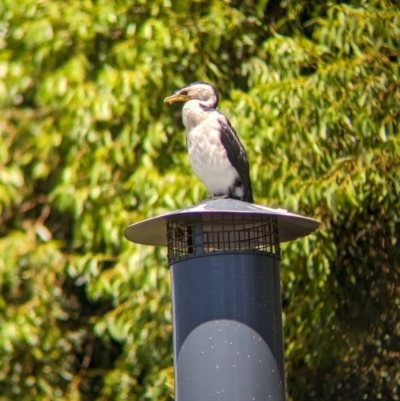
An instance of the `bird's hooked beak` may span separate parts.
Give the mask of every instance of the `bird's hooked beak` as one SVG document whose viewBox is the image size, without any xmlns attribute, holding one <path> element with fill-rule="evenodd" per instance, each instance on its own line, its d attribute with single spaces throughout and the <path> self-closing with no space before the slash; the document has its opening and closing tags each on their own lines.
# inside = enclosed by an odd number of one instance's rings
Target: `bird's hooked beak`
<svg viewBox="0 0 400 401">
<path fill-rule="evenodd" d="M 190 100 L 191 98 L 189 95 L 180 93 L 180 91 L 178 91 L 172 95 L 167 97 L 164 99 L 164 103 L 165 103 L 184 102 Z"/>
</svg>

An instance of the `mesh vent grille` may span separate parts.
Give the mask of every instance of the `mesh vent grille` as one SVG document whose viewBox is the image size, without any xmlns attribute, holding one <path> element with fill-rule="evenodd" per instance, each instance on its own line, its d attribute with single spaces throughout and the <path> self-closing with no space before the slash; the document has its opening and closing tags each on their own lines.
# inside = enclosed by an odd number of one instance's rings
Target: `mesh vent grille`
<svg viewBox="0 0 400 401">
<path fill-rule="evenodd" d="M 212 253 L 241 253 L 245 252 L 256 253 L 267 253 L 279 259 L 279 244 L 277 218 L 273 216 L 267 216 L 246 214 L 228 213 L 212 213 L 207 214 L 178 217 L 167 222 L 168 256 L 169 263 L 184 258 L 189 258 L 201 256 Z"/>
</svg>

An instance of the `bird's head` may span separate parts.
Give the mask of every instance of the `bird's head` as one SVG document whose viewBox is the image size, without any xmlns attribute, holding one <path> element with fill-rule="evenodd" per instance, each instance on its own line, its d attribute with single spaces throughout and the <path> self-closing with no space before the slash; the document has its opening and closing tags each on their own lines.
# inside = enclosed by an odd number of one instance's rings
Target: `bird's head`
<svg viewBox="0 0 400 401">
<path fill-rule="evenodd" d="M 181 102 L 186 102 L 190 100 L 197 100 L 202 105 L 209 108 L 215 108 L 218 104 L 218 93 L 215 88 L 211 85 L 203 82 L 194 82 L 178 90 L 172 95 L 165 98 L 164 101 L 166 103 Z"/>
</svg>

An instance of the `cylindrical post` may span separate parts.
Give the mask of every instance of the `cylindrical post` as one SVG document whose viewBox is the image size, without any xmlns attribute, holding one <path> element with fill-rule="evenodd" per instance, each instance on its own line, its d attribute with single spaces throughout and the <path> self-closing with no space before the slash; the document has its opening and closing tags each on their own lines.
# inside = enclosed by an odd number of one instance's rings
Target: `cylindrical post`
<svg viewBox="0 0 400 401">
<path fill-rule="evenodd" d="M 129 226 L 125 231 L 125 238 L 136 243 L 168 247 L 168 257 L 172 283 L 175 381 L 176 401 L 202 401 L 206 400 L 233 401 L 285 401 L 285 391 L 279 267 L 279 244 L 305 236 L 318 228 L 319 222 L 313 219 L 276 209 L 230 199 L 211 199 L 187 208 L 164 214 Z"/>
<path fill-rule="evenodd" d="M 172 289 L 176 401 L 202 401 L 209 399 L 232 401 L 255 400 L 266 400 L 283 401 L 285 397 L 280 285 L 279 274 L 279 244 L 277 240 L 277 226 L 272 218 L 238 220 L 234 215 L 220 215 L 206 221 L 178 219 L 168 223 L 170 266 Z"/>
</svg>

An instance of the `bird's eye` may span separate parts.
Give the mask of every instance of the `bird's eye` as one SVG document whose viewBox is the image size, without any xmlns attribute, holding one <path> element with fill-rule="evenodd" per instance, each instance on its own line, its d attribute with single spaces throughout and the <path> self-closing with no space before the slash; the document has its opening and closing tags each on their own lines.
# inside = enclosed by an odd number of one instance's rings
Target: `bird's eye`
<svg viewBox="0 0 400 401">
<path fill-rule="evenodd" d="M 184 90 L 180 92 L 181 95 L 186 96 L 188 95 L 188 91 L 186 90 Z"/>
</svg>

